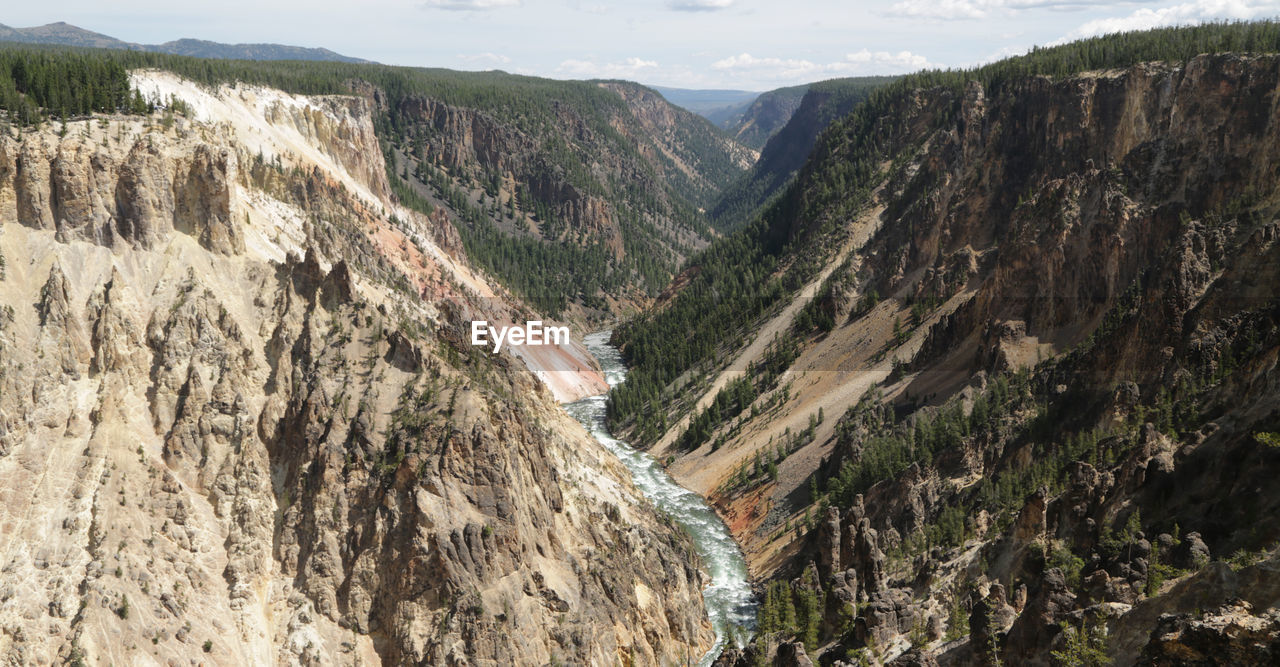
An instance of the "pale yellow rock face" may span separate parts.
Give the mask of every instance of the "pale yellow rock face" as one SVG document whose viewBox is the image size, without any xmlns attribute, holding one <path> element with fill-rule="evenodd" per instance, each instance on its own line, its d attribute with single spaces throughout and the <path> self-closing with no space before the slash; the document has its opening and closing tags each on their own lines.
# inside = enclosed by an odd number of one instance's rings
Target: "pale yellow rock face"
<svg viewBox="0 0 1280 667">
<path fill-rule="evenodd" d="M 135 73 L 135 85 L 150 94 L 179 96 L 193 108 L 192 118 L 100 117 L 0 138 L 0 553 L 0 655 L 9 664 L 49 664 L 81 657 L 89 664 L 181 664 L 618 663 L 672 663 L 707 650 L 712 638 L 701 601 L 702 579 L 686 540 L 643 501 L 622 467 L 555 403 L 601 390 L 599 372 L 584 358 L 545 359 L 549 388 L 514 355 L 481 356 L 470 350 L 462 324 L 473 317 L 512 322 L 520 311 L 460 258 L 437 247 L 429 221 L 392 203 L 365 98 L 308 98 L 248 87 L 206 90 L 165 73 Z"/>
</svg>

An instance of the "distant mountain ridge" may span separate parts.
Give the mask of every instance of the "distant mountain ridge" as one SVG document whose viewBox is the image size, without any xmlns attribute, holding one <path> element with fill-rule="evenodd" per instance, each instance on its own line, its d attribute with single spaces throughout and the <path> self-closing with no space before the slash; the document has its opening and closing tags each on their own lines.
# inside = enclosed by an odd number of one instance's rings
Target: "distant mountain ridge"
<svg viewBox="0 0 1280 667">
<path fill-rule="evenodd" d="M 658 91 L 668 102 L 704 117 L 723 129 L 731 129 L 738 119 L 762 93 L 755 91 L 716 89 L 687 89 L 658 86 L 649 86 L 654 90 Z"/>
<path fill-rule="evenodd" d="M 762 149 L 771 137 L 787 124 L 799 106 L 810 84 L 805 84 L 798 86 L 788 87 L 762 93 L 733 118 L 729 119 L 722 126 L 728 132 L 745 145 L 758 150 Z"/>
<path fill-rule="evenodd" d="M 740 180 L 725 190 L 720 200 L 710 211 L 713 225 L 721 229 L 731 229 L 747 221 L 751 213 L 786 185 L 809 157 L 818 138 L 829 125 L 849 113 L 876 89 L 893 81 L 896 77 L 878 76 L 834 79 L 813 83 L 803 87 L 786 88 L 762 94 L 738 127 L 729 129 L 729 133 L 745 145 L 751 146 L 763 140 L 760 159 Z M 799 102 L 790 107 L 797 92 L 801 95 Z"/>
<path fill-rule="evenodd" d="M 846 88 L 852 89 L 871 88 L 893 80 L 892 75 L 833 79 L 776 89 L 759 93 L 739 90 L 701 89 L 687 89 L 650 86 L 669 102 L 704 117 L 746 146 L 755 150 L 763 150 L 769 140 L 789 123 L 812 86 L 818 85 L 824 93 L 812 102 L 814 106 L 822 106 L 831 96 L 831 91 Z M 842 103 L 823 108 L 823 119 L 816 128 L 820 131 L 835 117 L 847 112 L 849 107 Z M 803 159 L 812 143 L 813 137 L 801 142 L 799 160 Z M 792 171 L 798 166 L 798 160 L 792 160 L 797 163 L 789 166 Z"/>
<path fill-rule="evenodd" d="M 189 38 L 184 38 L 155 45 L 132 43 L 63 22 L 58 22 L 45 25 L 27 28 L 15 28 L 0 24 L 0 41 L 84 47 L 147 51 L 206 58 L 259 60 L 299 60 L 367 63 L 371 61 L 342 55 L 327 49 L 265 43 L 241 44 L 228 44 Z"/>
</svg>

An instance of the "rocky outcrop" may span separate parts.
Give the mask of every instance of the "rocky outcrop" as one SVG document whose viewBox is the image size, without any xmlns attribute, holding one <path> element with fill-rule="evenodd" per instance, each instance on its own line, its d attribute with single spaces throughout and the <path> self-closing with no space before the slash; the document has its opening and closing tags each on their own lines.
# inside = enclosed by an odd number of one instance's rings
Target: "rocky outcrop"
<svg viewBox="0 0 1280 667">
<path fill-rule="evenodd" d="M 1025 607 L 1009 629 L 1001 655 L 1020 664 L 1049 664 L 1048 656 L 1044 654 L 1044 648 L 1053 645 L 1053 640 L 1062 630 L 1059 623 L 1074 607 L 1074 595 L 1068 587 L 1063 573 L 1057 569 L 1051 569 L 1044 573 L 1043 578 L 1031 592 Z"/>
<path fill-rule="evenodd" d="M 173 175 L 166 167 L 164 159 L 154 142 L 136 142 L 121 165 L 115 193 L 119 235 L 139 247 L 148 249 L 157 247 L 166 241 L 174 226 Z"/>
<path fill-rule="evenodd" d="M 60 239 L 83 238 L 105 244 L 111 240 L 109 196 L 103 196 L 111 191 L 107 183 L 96 183 L 97 179 L 107 175 L 111 159 L 106 151 L 80 143 L 64 143 L 58 146 L 49 168 L 49 183 L 53 215 Z M 44 188 L 44 184 L 32 181 L 30 188 Z"/>
<path fill-rule="evenodd" d="M 57 226 L 54 217 L 54 208 L 51 203 L 50 159 L 42 142 L 35 141 L 18 145 L 9 141 L 1 150 L 8 156 L 15 156 L 13 170 L 6 170 L 13 179 L 11 186 L 16 206 L 15 219 L 21 223 L 35 228 L 46 229 L 53 229 Z"/>
<path fill-rule="evenodd" d="M 779 667 L 812 667 L 814 663 L 807 655 L 803 644 L 794 642 L 781 644 L 778 648 L 772 665 Z"/>
<path fill-rule="evenodd" d="M 1031 78 L 991 99 L 973 83 L 961 100 L 945 99 L 951 91 L 921 91 L 925 98 L 905 113 L 926 124 L 931 109 L 958 104 L 963 122 L 933 135 L 917 170 L 892 178 L 901 189 L 875 242 L 865 274 L 882 294 L 907 286 L 916 297 L 955 293 L 968 283 L 978 289 L 953 316 L 935 326 L 915 363 L 922 368 L 941 357 L 959 339 L 984 331 L 983 343 L 974 353 L 976 367 L 996 370 L 1017 357 L 1016 343 L 1063 332 L 1075 323 L 1095 321 L 1145 274 L 1166 286 L 1172 310 L 1148 311 L 1140 325 L 1148 328 L 1175 321 L 1201 298 L 1212 281 L 1209 266 L 1221 262 L 1231 223 L 1209 223 L 1233 196 L 1257 186 L 1274 161 L 1274 134 L 1267 125 L 1251 121 L 1250 93 L 1279 76 L 1272 59 L 1222 55 L 1195 58 L 1183 69 L 1149 63 L 1109 76 L 1085 76 L 1062 82 Z M 1123 356 L 1135 368 L 1158 368 L 1163 344 L 1147 346 L 1141 336 L 1108 353 L 1112 364 Z M 972 240 L 993 234 L 1004 239 L 997 253 L 987 253 L 979 268 L 964 250 Z M 1219 147 L 1216 128 L 1232 127 L 1241 140 Z M 1080 342 L 1090 326 L 1074 337 L 1052 336 L 1060 347 Z M 984 184 L 1000 184 L 989 196 L 971 197 Z M 918 197 L 926 183 L 941 184 L 932 197 Z M 941 281 L 915 281 L 919 271 L 948 278 Z M 1042 154 L 1054 157 L 1027 162 L 1025 156 Z"/>
<path fill-rule="evenodd" d="M 231 191 L 236 181 L 235 153 L 229 148 L 216 149 L 206 144 L 195 146 L 190 164 L 184 175 L 175 180 L 175 196 L 174 227 L 197 238 L 204 247 L 214 252 L 228 255 L 243 252 L 244 244 L 239 225 L 231 220 Z"/>
<path fill-rule="evenodd" d="M 619 463 L 562 410 L 519 359 L 505 355 L 481 358 L 452 332 L 461 313 L 510 318 L 514 310 L 457 260 L 429 246 L 426 216 L 391 221 L 377 183 L 386 181 L 354 148 L 372 138 L 337 120 L 367 104 L 289 97 L 290 105 L 270 106 L 274 91 L 231 89 L 213 92 L 191 85 L 184 95 L 210 95 L 197 108 L 210 109 L 230 95 L 253 110 L 253 132 L 239 133 L 246 119 L 183 119 L 163 131 L 156 120 L 125 117 L 71 121 L 64 137 L 47 130 L 0 138 L 0 206 L 6 210 L 0 243 L 9 262 L 0 289 L 0 517 L 5 526 L 6 561 L 0 576 L 0 656 L 15 664 L 200 660 L 248 664 L 548 664 L 673 663 L 709 649 L 713 636 L 701 600 L 702 577 L 688 539 L 646 505 Z"/>
<path fill-rule="evenodd" d="M 71 304 L 70 283 L 59 265 L 55 264 L 50 270 L 48 278 L 40 292 L 40 300 L 37 306 L 43 348 L 50 352 L 61 372 L 75 379 L 80 377 L 82 367 L 89 362 L 89 353 L 85 342 L 84 327 Z"/>
<path fill-rule="evenodd" d="M 1048 500 L 1048 491 L 1046 487 L 1042 487 L 1029 497 L 1015 520 L 1012 530 L 1012 538 L 1015 543 L 1026 544 L 1036 539 L 1043 537 L 1047 526 L 1046 507 Z"/>
<path fill-rule="evenodd" d="M 79 240 L 109 247 L 157 248 L 167 243 L 173 229 L 194 236 L 205 248 L 224 254 L 239 254 L 245 250 L 239 224 L 232 222 L 232 192 L 237 180 L 235 152 L 191 139 L 151 136 L 132 138 L 124 156 L 114 154 L 83 135 L 67 135 L 60 138 L 32 134 L 20 143 L 8 136 L 0 138 L 0 152 L 19 155 L 15 170 L 0 169 L 0 177 L 9 176 L 0 186 L 0 193 L 13 192 L 16 220 L 27 227 L 55 230 L 63 242 Z"/>
<path fill-rule="evenodd" d="M 829 508 L 815 535 L 815 568 L 820 580 L 828 583 L 836 593 L 835 598 L 851 605 L 869 600 L 876 594 L 884 590 L 886 580 L 884 570 L 885 557 L 879 546 L 877 531 L 871 527 L 860 496 L 853 506 L 842 518 L 836 508 Z"/>
<path fill-rule="evenodd" d="M 1274 605 L 1276 531 L 1265 519 L 1280 510 L 1275 477 L 1280 341 L 1276 291 L 1280 246 L 1275 206 L 1279 126 L 1267 100 L 1280 78 L 1280 57 L 1220 54 L 1069 76 L 1000 76 L 890 94 L 835 129 L 790 191 L 800 211 L 769 229 L 807 249 L 782 258 L 797 262 L 830 244 L 830 227 L 850 238 L 849 256 L 799 294 L 818 296 L 825 313 L 850 314 L 817 331 L 787 321 L 800 347 L 786 401 L 845 415 L 779 464 L 779 475 L 746 493 L 725 492 L 725 505 L 744 517 L 755 498 L 768 498 L 770 520 L 742 528 L 757 567 L 789 582 L 813 564 L 824 577 L 826 656 L 842 660 L 851 650 L 889 660 L 914 643 L 948 664 L 1053 664 L 1056 650 L 1132 664 L 1151 640 L 1161 614 L 1192 615 L 1160 624 L 1169 650 L 1150 649 L 1161 661 L 1184 649 L 1180 633 L 1229 654 L 1230 624 L 1215 639 L 1189 630 L 1201 612 L 1240 597 L 1261 610 Z M 786 409 L 770 415 L 763 400 L 720 431 L 719 452 L 750 451 L 800 422 Z M 866 183 L 867 196 L 829 195 L 829 180 L 861 160 L 888 171 Z M 797 540 L 776 525 L 804 521 Z M 1230 559 L 1263 563 L 1241 569 L 1212 559 Z M 847 547 L 833 551 L 837 518 Z M 870 212 L 850 223 L 848 212 L 860 207 Z M 1239 652 L 1246 665 L 1267 660 Z M 812 520 L 813 508 L 838 507 Z"/>
<path fill-rule="evenodd" d="M 1150 640 L 1136 664 L 1145 666 L 1184 665 L 1257 665 L 1274 664 L 1280 660 L 1280 610 L 1272 609 L 1256 612 L 1248 602 L 1238 601 L 1207 613 L 1199 618 L 1189 614 L 1161 616 Z"/>
<path fill-rule="evenodd" d="M 865 599 L 883 590 L 885 579 L 883 567 L 885 559 L 877 544 L 877 533 L 870 525 L 870 520 L 865 517 L 857 520 L 856 525 L 851 522 L 845 527 L 846 543 L 850 553 L 849 568 L 857 573 L 858 586 L 861 596 Z"/>
<path fill-rule="evenodd" d="M 510 171 L 515 167 L 514 160 L 526 159 L 535 148 L 533 141 L 515 128 L 505 126 L 498 119 L 476 110 L 453 106 L 428 98 L 418 97 L 407 100 L 400 111 L 406 116 L 424 124 L 439 138 L 424 145 L 427 154 L 436 156 L 440 164 L 452 170 L 478 164 L 502 171 Z"/>
<path fill-rule="evenodd" d="M 913 601 L 910 589 L 894 588 L 879 591 L 871 595 L 862 614 L 857 618 L 854 633 L 855 638 L 865 646 L 882 646 L 890 644 L 898 636 L 909 632 L 924 620 L 920 617 L 921 607 Z"/>
<path fill-rule="evenodd" d="M 828 579 L 838 572 L 843 570 L 842 563 L 853 560 L 851 554 L 842 560 L 842 531 L 840 515 L 838 508 L 830 507 L 819 524 L 816 536 L 816 565 L 820 576 L 824 579 Z"/>
<path fill-rule="evenodd" d="M 1002 642 L 1011 625 L 1018 616 L 1018 612 L 1006 601 L 1003 585 L 994 584 L 986 596 L 982 596 L 975 590 L 971 601 L 969 617 L 969 647 L 977 663 L 987 665 L 998 664 Z"/>
<path fill-rule="evenodd" d="M 390 188 L 386 178 L 385 166 L 374 127 L 377 99 L 381 91 L 363 89 L 352 81 L 354 95 L 310 96 L 307 104 L 298 104 L 290 100 L 265 100 L 260 102 L 262 117 L 275 127 L 292 130 L 308 145 L 316 148 L 336 163 L 358 183 L 367 188 L 375 199 L 390 200 Z"/>
</svg>

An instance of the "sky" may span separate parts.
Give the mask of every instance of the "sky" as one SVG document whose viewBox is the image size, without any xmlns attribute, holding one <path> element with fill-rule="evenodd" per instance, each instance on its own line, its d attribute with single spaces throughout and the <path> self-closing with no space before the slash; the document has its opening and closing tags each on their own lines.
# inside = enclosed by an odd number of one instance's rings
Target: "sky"
<svg viewBox="0 0 1280 667">
<path fill-rule="evenodd" d="M 905 73 L 931 67 L 966 67 L 1025 52 L 1030 48 L 1109 32 L 1228 19 L 1280 17 L 1280 0 L 943 0 L 494 0 L 284 0 L 222 0 L 212 3 L 184 3 L 171 0 L 86 1 L 14 3 L 0 14 L 0 23 L 21 28 L 62 21 L 131 42 L 156 43 L 187 37 L 230 43 L 269 42 L 323 48 L 388 64 L 503 71 L 558 78 L 619 78 L 672 87 L 763 90 L 837 77 Z"/>
</svg>

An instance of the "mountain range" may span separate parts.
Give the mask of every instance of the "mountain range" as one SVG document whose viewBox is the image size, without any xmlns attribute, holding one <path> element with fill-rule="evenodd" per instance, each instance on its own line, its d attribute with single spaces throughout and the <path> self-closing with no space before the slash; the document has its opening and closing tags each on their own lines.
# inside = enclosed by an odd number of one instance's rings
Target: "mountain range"
<svg viewBox="0 0 1280 667">
<path fill-rule="evenodd" d="M 57 22 L 45 25 L 27 28 L 14 28 L 0 24 L 0 41 L 96 48 L 137 50 L 207 58 L 263 60 L 302 60 L 348 62 L 354 63 L 371 61 L 345 56 L 323 48 L 312 48 L 273 44 L 227 44 L 195 39 L 180 39 L 158 44 L 142 44 L 127 42 L 63 22 Z"/>
<path fill-rule="evenodd" d="M 762 93 L 758 92 L 724 89 L 688 89 L 658 86 L 652 87 L 670 102 L 705 117 L 717 125 L 723 127 L 732 122 Z"/>
</svg>

